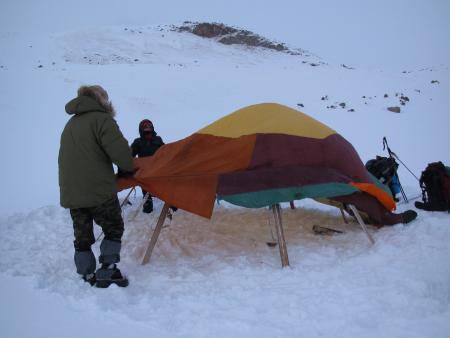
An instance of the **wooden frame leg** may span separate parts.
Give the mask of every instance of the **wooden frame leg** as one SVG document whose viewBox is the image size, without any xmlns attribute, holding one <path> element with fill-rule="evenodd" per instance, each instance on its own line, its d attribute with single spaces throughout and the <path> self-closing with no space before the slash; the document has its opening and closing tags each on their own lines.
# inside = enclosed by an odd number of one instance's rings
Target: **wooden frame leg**
<svg viewBox="0 0 450 338">
<path fill-rule="evenodd" d="M 150 195 L 148 192 L 147 192 L 139 205 L 134 214 L 130 220 L 131 221 L 135 219 L 139 213 L 141 209 L 144 204 L 148 199 Z"/>
<path fill-rule="evenodd" d="M 351 204 L 347 205 L 349 206 L 358 222 L 367 236 L 372 245 L 376 243 L 375 242 L 373 238 L 368 231 L 364 222 L 362 219 L 362 218 L 355 206 Z"/>
<path fill-rule="evenodd" d="M 169 209 L 169 205 L 165 202 L 161 212 L 156 226 L 151 237 L 150 241 L 149 241 L 141 262 L 142 265 L 147 264 L 151 258 L 152 252 L 155 246 L 163 225 Z"/>
<path fill-rule="evenodd" d="M 271 219 L 273 215 L 271 214 L 270 214 L 272 210 L 272 206 L 271 205 L 268 209 L 267 222 L 268 220 L 267 224 L 269 232 L 270 238 L 266 243 L 269 247 L 274 247 L 277 245 L 277 241 L 276 240 L 273 232 L 273 228 L 271 224 Z"/>
<path fill-rule="evenodd" d="M 339 208 L 343 219 L 345 223 L 346 224 L 348 224 L 349 223 L 345 214 L 344 213 L 343 208 Z"/>
<path fill-rule="evenodd" d="M 286 244 L 282 225 L 281 212 L 280 204 L 276 204 L 272 205 L 272 210 L 274 215 L 276 232 L 277 234 L 278 244 L 280 252 L 282 267 L 289 266 L 289 262 L 287 248 Z"/>
</svg>

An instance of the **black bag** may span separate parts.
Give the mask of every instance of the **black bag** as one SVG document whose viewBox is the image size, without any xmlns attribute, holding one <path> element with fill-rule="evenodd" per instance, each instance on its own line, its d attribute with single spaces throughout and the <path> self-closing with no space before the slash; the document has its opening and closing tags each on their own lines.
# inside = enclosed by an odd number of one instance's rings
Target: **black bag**
<svg viewBox="0 0 450 338">
<path fill-rule="evenodd" d="M 398 164 L 393 157 L 386 157 L 376 156 L 376 159 L 369 160 L 365 165 L 366 169 L 374 176 L 384 184 L 389 186 L 393 178 L 397 171 Z"/>
<path fill-rule="evenodd" d="M 423 202 L 415 202 L 416 209 L 417 208 L 429 211 L 450 211 L 450 176 L 449 169 L 446 168 L 442 162 L 433 162 L 435 163 L 430 163 L 422 173 L 419 181 L 422 192 L 422 198 Z"/>
</svg>

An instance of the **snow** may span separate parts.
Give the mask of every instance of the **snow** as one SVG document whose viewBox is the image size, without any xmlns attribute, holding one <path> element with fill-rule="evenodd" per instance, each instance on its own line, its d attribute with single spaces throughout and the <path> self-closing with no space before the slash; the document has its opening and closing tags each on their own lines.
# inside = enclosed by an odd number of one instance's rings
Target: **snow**
<svg viewBox="0 0 450 338">
<path fill-rule="evenodd" d="M 81 84 L 100 84 L 107 89 L 118 113 L 117 120 L 129 142 L 136 138 L 138 121 L 149 117 L 166 143 L 178 140 L 236 109 L 259 102 L 276 102 L 297 108 L 335 129 L 353 144 L 364 161 L 382 154 L 382 137 L 386 136 L 392 149 L 417 177 L 429 162 L 440 160 L 449 165 L 448 138 L 449 48 L 442 41 L 448 40 L 448 3 L 435 1 L 403 7 L 406 2 L 382 2 L 364 7 L 322 1 L 312 4 L 287 1 L 282 8 L 275 1 L 266 1 L 264 9 L 255 14 L 252 1 L 239 5 L 241 15 L 235 15 L 236 2 L 218 1 L 214 9 L 205 1 L 183 2 L 169 1 L 151 6 L 137 0 L 125 8 L 117 1 L 97 2 L 84 17 L 83 1 L 70 4 L 49 0 L 29 4 L 25 1 L 8 2 L 0 15 L 0 144 L 3 160 L 0 172 L 0 185 L 3 189 L 0 210 L 0 337 L 72 337 L 101 335 L 141 337 L 153 335 L 160 337 L 446 337 L 450 336 L 450 246 L 450 218 L 448 213 L 418 211 L 418 219 L 410 224 L 369 230 L 377 242 L 372 246 L 356 224 L 344 225 L 338 210 L 308 200 L 296 202 L 296 211 L 283 206 L 283 217 L 291 268 L 281 269 L 278 248 L 270 248 L 269 210 L 236 208 L 225 203 L 218 204 L 210 221 L 180 210 L 163 230 L 149 265 L 140 266 L 141 256 L 162 205 L 157 200 L 155 213 L 133 216 L 140 201 L 140 192 L 132 197 L 133 206 L 124 207 L 125 231 L 120 268 L 130 277 L 130 287 L 123 289 L 113 286 L 102 291 L 82 283 L 74 271 L 72 246 L 73 236 L 69 212 L 58 206 L 57 159 L 60 134 L 68 118 L 63 109 Z M 224 21 L 312 52 L 309 56 L 295 56 L 257 49 L 223 45 L 170 29 L 184 20 Z M 416 179 L 401 165 L 400 178 L 408 196 L 417 196 L 420 192 Z M 310 231 L 313 224 L 338 226 L 345 234 L 319 237 Z M 398 204 L 398 212 L 413 208 L 413 202 Z M 409 97 L 410 101 L 400 107 L 398 93 Z M 385 108 L 396 105 L 403 109 L 398 115 Z M 381 26 L 374 23 L 381 14 L 385 19 Z M 420 33 L 416 23 L 419 16 L 423 22 Z M 307 26 L 315 28 L 306 34 L 300 34 Z M 343 63 L 356 69 L 343 68 Z"/>
<path fill-rule="evenodd" d="M 364 336 L 369 337 L 446 337 L 450 328 L 448 321 L 450 294 L 449 284 L 450 268 L 446 259 L 450 253 L 448 242 L 450 231 L 448 216 L 442 213 L 420 214 L 421 219 L 407 227 L 400 225 L 375 231 L 371 229 L 376 241 L 373 248 L 357 225 L 345 225 L 333 209 L 315 208 L 312 202 L 296 202 L 302 210 L 290 210 L 284 206 L 283 215 L 291 268 L 281 269 L 277 248 L 269 248 L 264 242 L 271 239 L 267 226 L 269 210 L 252 210 L 218 205 L 211 221 L 178 210 L 171 224 L 163 230 L 150 264 L 145 266 L 139 264 L 145 244 L 157 216 L 140 214 L 131 222 L 136 207 L 141 196 L 132 199 L 133 206 L 125 207 L 124 216 L 127 223 L 121 268 L 130 277 L 131 287 L 123 289 L 113 286 L 105 290 L 95 289 L 81 282 L 74 272 L 72 264 L 70 217 L 67 211 L 57 207 L 44 207 L 27 214 L 14 215 L 2 221 L 1 273 L 4 329 L 8 336 L 32 337 L 58 336 L 61 331 L 67 336 L 77 336 L 77 325 L 82 324 L 88 332 L 101 332 L 115 337 L 127 332 L 134 337 L 155 334 L 162 337 L 208 336 L 307 337 L 329 336 L 348 337 Z M 310 228 L 314 223 L 341 225 L 346 234 L 327 237 L 313 235 Z M 17 318 L 30 318 L 25 327 L 19 324 Z M 93 249 L 98 255 L 98 243 Z"/>
</svg>

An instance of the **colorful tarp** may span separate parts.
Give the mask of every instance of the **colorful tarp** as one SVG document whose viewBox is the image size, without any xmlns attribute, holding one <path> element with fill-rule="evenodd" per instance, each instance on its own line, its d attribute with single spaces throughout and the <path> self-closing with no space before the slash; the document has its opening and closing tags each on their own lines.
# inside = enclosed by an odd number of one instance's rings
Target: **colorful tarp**
<svg viewBox="0 0 450 338">
<path fill-rule="evenodd" d="M 366 169 L 352 145 L 332 129 L 303 113 L 285 106 L 273 103 L 264 103 L 243 108 L 217 121 L 186 138 L 163 146 L 151 157 L 136 159 L 137 172 L 134 179 L 119 182 L 121 188 L 139 185 L 157 197 L 173 206 L 210 218 L 216 198 L 246 207 L 260 207 L 305 198 L 330 198 L 345 202 L 345 195 L 353 202 L 365 194 L 363 211 L 371 215 L 389 212 L 395 208 L 395 204 L 390 193 L 381 186 L 376 184 Z"/>
</svg>

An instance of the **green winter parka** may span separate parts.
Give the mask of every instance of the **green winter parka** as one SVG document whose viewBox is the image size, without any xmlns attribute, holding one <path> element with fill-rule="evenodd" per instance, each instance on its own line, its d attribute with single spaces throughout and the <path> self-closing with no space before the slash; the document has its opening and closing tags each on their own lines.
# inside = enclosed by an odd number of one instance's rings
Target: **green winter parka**
<svg viewBox="0 0 450 338">
<path fill-rule="evenodd" d="M 93 207 L 101 204 L 117 194 L 116 178 L 114 172 L 113 163 L 125 172 L 133 172 L 133 161 L 130 148 L 127 141 L 123 136 L 111 112 L 106 111 L 96 100 L 87 96 L 80 96 L 67 103 L 65 109 L 69 115 L 73 115 L 67 123 L 61 135 L 60 147 L 58 159 L 59 171 L 60 200 L 61 206 L 71 209 Z"/>
</svg>

